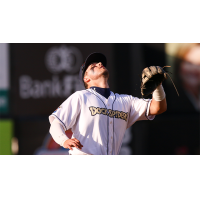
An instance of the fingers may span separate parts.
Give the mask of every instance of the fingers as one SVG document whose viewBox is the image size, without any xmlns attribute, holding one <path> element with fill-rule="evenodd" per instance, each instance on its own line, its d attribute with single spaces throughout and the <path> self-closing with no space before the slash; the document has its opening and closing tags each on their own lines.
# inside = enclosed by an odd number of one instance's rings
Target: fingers
<svg viewBox="0 0 200 200">
<path fill-rule="evenodd" d="M 69 145 L 66 147 L 71 150 L 73 150 L 71 146 Z"/>
<path fill-rule="evenodd" d="M 80 142 L 80 141 L 75 138 L 72 139 L 75 140 L 79 145 L 80 143 L 80 147 L 81 145 L 83 148 L 83 146 Z"/>
<path fill-rule="evenodd" d="M 70 148 L 68 149 L 73 150 L 72 147 L 75 147 L 81 150 L 83 146 L 80 142 L 80 141 L 75 138 L 71 139 L 70 139 L 65 142 L 64 145 L 65 148 Z"/>
<path fill-rule="evenodd" d="M 76 144 L 72 143 L 67 145 L 66 144 L 66 148 L 71 149 L 69 150 L 73 150 L 72 146 L 73 147 L 75 147 L 79 149 L 80 149 Z"/>
<path fill-rule="evenodd" d="M 71 145 L 75 145 L 73 146 L 79 149 L 82 149 L 82 146 L 74 141 L 75 142 Z"/>
<path fill-rule="evenodd" d="M 74 141 L 76 144 L 77 145 L 81 148 L 84 146 L 80 143 L 80 141 L 75 138 L 71 139 L 74 140 Z"/>
<path fill-rule="evenodd" d="M 71 140 L 69 144 L 70 145 L 79 149 L 82 149 L 83 146 L 80 142 L 80 141 L 74 138 L 72 139 Z"/>
</svg>

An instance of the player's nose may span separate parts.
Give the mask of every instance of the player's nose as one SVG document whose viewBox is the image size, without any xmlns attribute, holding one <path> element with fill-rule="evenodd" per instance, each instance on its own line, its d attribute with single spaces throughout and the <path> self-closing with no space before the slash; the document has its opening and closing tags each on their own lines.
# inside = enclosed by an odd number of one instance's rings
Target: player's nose
<svg viewBox="0 0 200 200">
<path fill-rule="evenodd" d="M 98 67 L 102 67 L 104 65 L 100 62 L 98 63 L 97 64 Z"/>
</svg>

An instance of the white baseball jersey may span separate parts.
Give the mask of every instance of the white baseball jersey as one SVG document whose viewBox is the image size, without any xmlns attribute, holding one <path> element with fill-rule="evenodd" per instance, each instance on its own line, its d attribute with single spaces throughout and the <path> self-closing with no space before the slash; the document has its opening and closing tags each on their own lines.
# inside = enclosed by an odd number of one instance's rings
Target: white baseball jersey
<svg viewBox="0 0 200 200">
<path fill-rule="evenodd" d="M 50 124 L 56 118 L 61 122 L 66 130 L 71 129 L 73 133 L 72 138 L 75 138 L 79 140 L 83 146 L 81 151 L 87 154 L 104 155 L 112 155 L 119 154 L 123 139 L 126 129 L 133 125 L 136 121 L 143 120 L 153 120 L 155 116 L 148 116 L 151 99 L 141 99 L 134 97 L 130 95 L 118 94 L 111 93 L 108 99 L 91 89 L 85 89 L 87 90 L 78 91 L 73 94 L 61 104 L 61 105 L 53 114 L 49 116 Z M 79 149 L 73 147 L 73 150 L 68 151 L 71 154 L 82 154 Z"/>
</svg>

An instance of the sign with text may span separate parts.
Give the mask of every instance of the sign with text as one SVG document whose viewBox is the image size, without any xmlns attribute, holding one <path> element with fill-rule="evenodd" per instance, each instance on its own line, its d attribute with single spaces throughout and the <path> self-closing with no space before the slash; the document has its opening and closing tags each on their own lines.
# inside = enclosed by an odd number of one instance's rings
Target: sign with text
<svg viewBox="0 0 200 200">
<path fill-rule="evenodd" d="M 11 101 L 12 105 L 12 113 L 16 116 L 43 115 L 49 115 L 67 98 L 76 91 L 84 89 L 84 88 L 80 83 L 78 77 L 79 69 L 88 55 L 93 52 L 102 52 L 108 57 L 108 65 L 111 69 L 112 59 L 112 44 L 69 44 L 10 44 L 12 77 L 11 83 L 12 87 Z"/>
</svg>

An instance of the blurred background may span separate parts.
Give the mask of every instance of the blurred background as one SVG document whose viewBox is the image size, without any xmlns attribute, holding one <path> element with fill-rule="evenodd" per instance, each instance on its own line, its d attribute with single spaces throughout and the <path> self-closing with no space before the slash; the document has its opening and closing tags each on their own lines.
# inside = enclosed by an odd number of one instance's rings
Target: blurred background
<svg viewBox="0 0 200 200">
<path fill-rule="evenodd" d="M 134 95 L 132 96 L 141 97 L 140 88 L 140 78 L 143 68 L 153 65 L 162 66 L 170 65 L 172 68 L 165 68 L 174 82 L 179 93 L 179 97 L 169 77 L 163 84 L 166 94 L 168 109 L 165 113 L 159 115 L 152 121 L 139 121 L 126 131 L 120 154 L 125 155 L 196 155 L 200 155 L 200 48 L 200 44 L 192 43 L 79 43 L 18 43 L 0 43 L 0 154 L 3 155 L 40 155 L 57 155 L 68 154 L 68 150 L 61 147 L 54 142 L 49 133 L 50 126 L 48 116 L 67 98 L 75 91 L 85 89 L 79 84 L 78 75 L 79 69 L 87 56 L 93 52 L 100 52 L 106 55 L 108 62 L 107 67 L 110 73 L 109 85 L 112 91 L 116 93 Z"/>
</svg>

